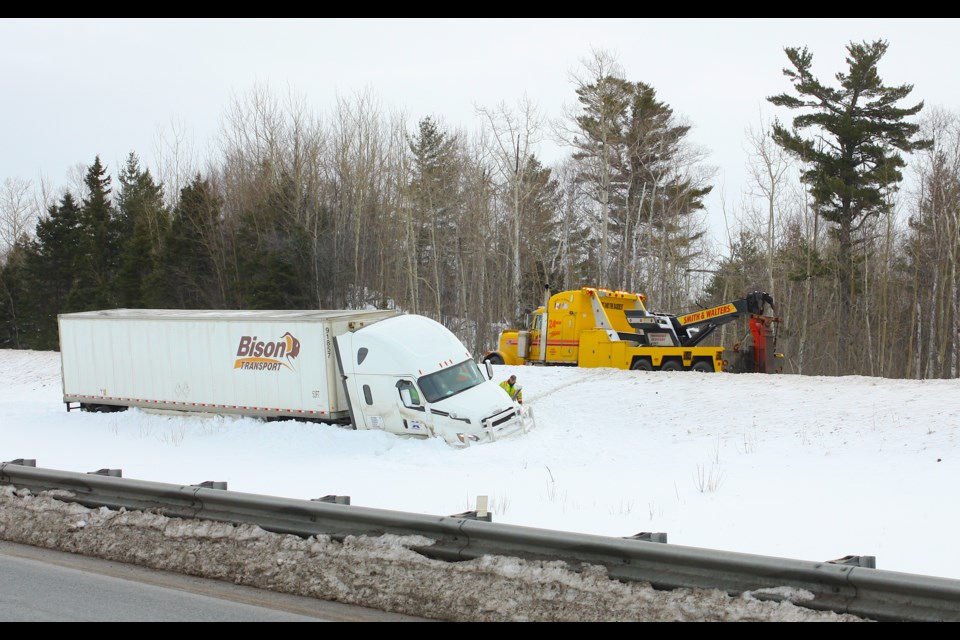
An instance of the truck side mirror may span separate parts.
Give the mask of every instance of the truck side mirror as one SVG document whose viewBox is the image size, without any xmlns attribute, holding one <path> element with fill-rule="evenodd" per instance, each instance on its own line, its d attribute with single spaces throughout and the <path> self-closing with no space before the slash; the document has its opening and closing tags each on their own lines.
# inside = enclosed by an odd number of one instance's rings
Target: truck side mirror
<svg viewBox="0 0 960 640">
<path fill-rule="evenodd" d="M 493 370 L 491 362 L 488 360 L 483 364 L 485 364 L 485 368 L 488 379 L 492 379 L 493 377 Z"/>
</svg>

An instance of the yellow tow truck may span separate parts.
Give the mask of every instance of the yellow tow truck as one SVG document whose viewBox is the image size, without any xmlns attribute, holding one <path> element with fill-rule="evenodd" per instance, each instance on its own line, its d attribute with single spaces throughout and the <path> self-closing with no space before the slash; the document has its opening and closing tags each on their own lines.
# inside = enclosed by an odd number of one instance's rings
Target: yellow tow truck
<svg viewBox="0 0 960 640">
<path fill-rule="evenodd" d="M 776 361 L 774 328 L 781 319 L 763 314 L 766 306 L 774 307 L 773 298 L 765 292 L 753 292 L 741 299 L 680 316 L 647 311 L 645 294 L 588 287 L 552 294 L 545 288 L 544 305 L 533 312 L 526 329 L 508 329 L 500 333 L 497 349 L 484 354 L 482 361 L 497 364 L 519 365 L 528 364 L 603 367 L 649 371 L 748 372 L 774 373 L 781 370 Z M 726 361 L 723 347 L 700 345 L 718 327 L 745 315 L 750 317 L 752 344 L 741 350 L 738 345 L 736 362 Z"/>
</svg>

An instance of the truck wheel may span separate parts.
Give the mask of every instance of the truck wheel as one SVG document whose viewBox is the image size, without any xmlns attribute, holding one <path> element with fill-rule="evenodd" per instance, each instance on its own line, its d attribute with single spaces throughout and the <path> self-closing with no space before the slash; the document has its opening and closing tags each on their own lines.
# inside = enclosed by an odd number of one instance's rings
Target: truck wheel
<svg viewBox="0 0 960 640">
<path fill-rule="evenodd" d="M 86 412 L 103 413 L 117 412 L 127 409 L 125 407 L 101 404 L 81 404 L 81 410 Z"/>
<path fill-rule="evenodd" d="M 681 363 L 675 360 L 665 360 L 660 367 L 660 371 L 682 371 L 683 367 Z"/>
<path fill-rule="evenodd" d="M 702 360 L 693 364 L 690 371 L 707 373 L 715 371 L 713 365 L 709 362 Z"/>
<path fill-rule="evenodd" d="M 653 371 L 653 367 L 651 361 L 645 358 L 639 358 L 632 364 L 631 369 L 641 371 Z"/>
<path fill-rule="evenodd" d="M 503 365 L 504 361 L 502 357 L 498 354 L 494 353 L 495 354 L 490 354 L 486 356 L 483 360 L 484 363 L 488 362 L 493 365 Z"/>
</svg>

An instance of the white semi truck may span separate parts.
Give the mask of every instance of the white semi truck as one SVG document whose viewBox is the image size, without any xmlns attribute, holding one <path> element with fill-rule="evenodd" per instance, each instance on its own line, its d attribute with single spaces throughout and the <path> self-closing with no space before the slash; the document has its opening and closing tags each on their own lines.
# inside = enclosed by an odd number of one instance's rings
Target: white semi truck
<svg viewBox="0 0 960 640">
<path fill-rule="evenodd" d="M 485 376 L 461 341 L 440 323 L 423 316 L 380 310 L 255 311 L 116 309 L 58 315 L 64 400 L 68 410 L 113 411 L 134 407 L 150 411 L 228 414 L 268 419 L 295 419 L 337 424 L 357 429 L 376 429 L 403 436 L 440 437 L 455 447 L 489 442 L 528 431 L 534 426 L 532 413 L 511 399 L 492 378 L 489 365 Z"/>
</svg>

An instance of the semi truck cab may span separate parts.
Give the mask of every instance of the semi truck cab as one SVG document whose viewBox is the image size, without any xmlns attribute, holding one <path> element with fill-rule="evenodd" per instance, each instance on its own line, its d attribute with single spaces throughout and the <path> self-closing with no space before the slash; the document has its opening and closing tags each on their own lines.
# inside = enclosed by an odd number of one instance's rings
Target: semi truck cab
<svg viewBox="0 0 960 640">
<path fill-rule="evenodd" d="M 468 446 L 475 443 L 484 443 L 530 431 L 534 425 L 532 413 L 510 399 L 497 384 L 484 374 L 459 339 L 442 324 L 422 316 L 401 315 L 366 326 L 359 330 L 336 337 L 336 353 L 351 414 L 357 428 L 389 430 L 399 434 L 421 437 L 439 436 L 452 446 Z"/>
</svg>

